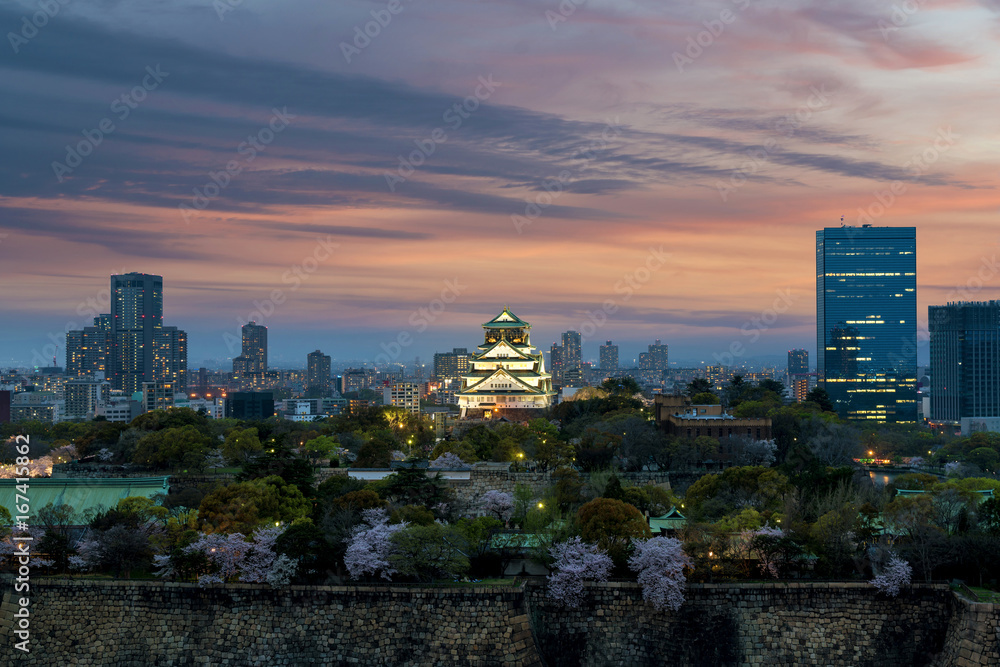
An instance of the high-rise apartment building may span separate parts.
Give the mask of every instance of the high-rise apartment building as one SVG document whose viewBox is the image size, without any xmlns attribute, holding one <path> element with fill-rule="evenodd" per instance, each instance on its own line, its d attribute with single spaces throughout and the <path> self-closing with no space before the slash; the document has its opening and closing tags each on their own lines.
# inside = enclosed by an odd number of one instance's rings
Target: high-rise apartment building
<svg viewBox="0 0 1000 667">
<path fill-rule="evenodd" d="M 179 391 L 185 391 L 187 387 L 187 333 L 172 326 L 162 327 L 154 331 L 153 346 L 153 376 L 156 381 L 171 383 Z"/>
<path fill-rule="evenodd" d="M 550 369 L 553 384 L 560 386 L 563 384 L 565 367 L 564 360 L 564 347 L 554 342 L 550 348 Z"/>
<path fill-rule="evenodd" d="M 917 417 L 916 400 L 916 240 L 914 227 L 863 227 L 828 228 L 817 231 L 817 369 L 819 381 L 829 394 L 838 413 L 844 418 L 880 422 L 915 422 Z"/>
<path fill-rule="evenodd" d="M 567 331 L 562 334 L 562 352 L 563 374 L 568 370 L 578 368 L 582 362 L 582 340 L 580 332 L 574 331 Z"/>
<path fill-rule="evenodd" d="M 420 414 L 420 385 L 412 382 L 397 382 L 391 386 L 383 388 L 383 404 L 403 408 L 413 414 Z"/>
<path fill-rule="evenodd" d="M 469 371 L 469 361 L 472 355 L 468 352 L 467 348 L 453 348 L 453 351 L 449 353 L 435 353 L 434 358 L 434 375 L 436 379 L 440 381 L 447 380 L 459 380 Z"/>
<path fill-rule="evenodd" d="M 602 371 L 616 371 L 619 367 L 619 350 L 618 346 L 613 344 L 611 340 L 608 340 L 605 345 L 600 346 L 600 367 Z"/>
<path fill-rule="evenodd" d="M 242 326 L 241 333 L 242 340 L 241 355 L 234 360 L 234 373 L 239 372 L 243 375 L 263 374 L 268 370 L 267 327 L 261 325 L 257 325 L 255 321 L 251 321 Z"/>
<path fill-rule="evenodd" d="M 787 372 L 789 377 L 806 374 L 809 372 L 809 359 L 808 350 L 804 349 L 794 349 L 788 351 L 787 362 Z"/>
<path fill-rule="evenodd" d="M 965 418 L 1000 417 L 1000 301 L 983 302 L 956 302 L 941 306 L 930 306 L 928 324 L 930 339 L 931 383 L 931 418 L 935 421 L 958 422 Z"/>
<path fill-rule="evenodd" d="M 308 390 L 317 390 L 327 393 L 330 391 L 331 383 L 331 357 L 322 353 L 319 349 L 307 355 L 307 379 L 306 384 Z"/>
<path fill-rule="evenodd" d="M 111 346 L 109 379 L 114 389 L 122 389 L 128 394 L 141 390 L 143 382 L 153 381 L 154 351 L 154 332 L 162 327 L 163 315 L 163 282 L 161 276 L 141 273 L 111 275 L 111 305 L 110 322 Z"/>
<path fill-rule="evenodd" d="M 64 415 L 68 418 L 93 418 L 98 404 L 106 400 L 110 392 L 110 383 L 104 380 L 96 379 L 88 379 L 84 380 L 69 380 L 64 387 Z"/>
<path fill-rule="evenodd" d="M 175 327 L 163 327 L 163 282 L 161 276 L 139 273 L 128 273 L 110 276 L 111 312 L 94 317 L 94 326 L 66 333 L 66 354 L 67 374 L 74 377 L 104 373 L 114 390 L 122 390 L 127 396 L 140 391 L 144 382 L 166 381 L 178 388 L 183 388 L 186 382 L 187 360 L 187 334 Z"/>
<path fill-rule="evenodd" d="M 664 344 L 657 338 L 654 344 L 648 346 L 648 352 L 652 370 L 667 370 L 669 366 L 668 359 L 668 346 Z"/>
</svg>

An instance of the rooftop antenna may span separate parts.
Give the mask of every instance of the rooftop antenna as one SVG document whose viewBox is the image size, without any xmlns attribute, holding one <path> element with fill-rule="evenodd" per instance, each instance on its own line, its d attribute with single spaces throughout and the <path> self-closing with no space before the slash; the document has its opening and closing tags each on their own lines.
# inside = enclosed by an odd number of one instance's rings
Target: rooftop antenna
<svg viewBox="0 0 1000 667">
<path fill-rule="evenodd" d="M 842 224 L 842 228 L 844 225 L 844 217 L 845 217 L 842 213 L 840 220 Z"/>
</svg>

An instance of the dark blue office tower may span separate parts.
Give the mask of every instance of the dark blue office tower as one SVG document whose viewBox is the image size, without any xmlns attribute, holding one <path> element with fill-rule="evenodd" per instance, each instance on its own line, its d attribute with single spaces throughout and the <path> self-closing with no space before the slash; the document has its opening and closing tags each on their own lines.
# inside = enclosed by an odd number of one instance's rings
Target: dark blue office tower
<svg viewBox="0 0 1000 667">
<path fill-rule="evenodd" d="M 916 389 L 916 248 L 915 227 L 864 227 L 827 228 L 817 231 L 817 368 L 819 380 L 830 396 L 838 413 L 844 418 L 880 422 L 915 422 L 917 418 Z"/>
</svg>

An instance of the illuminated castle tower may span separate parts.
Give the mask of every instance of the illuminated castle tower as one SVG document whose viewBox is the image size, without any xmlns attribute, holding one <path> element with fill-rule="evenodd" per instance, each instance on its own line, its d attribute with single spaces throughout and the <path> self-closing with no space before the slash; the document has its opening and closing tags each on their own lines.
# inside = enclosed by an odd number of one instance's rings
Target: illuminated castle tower
<svg viewBox="0 0 1000 667">
<path fill-rule="evenodd" d="M 530 345 L 530 324 L 521 320 L 505 306 L 504 310 L 490 321 L 482 325 L 485 332 L 485 340 L 469 362 L 469 370 L 462 378 L 462 387 L 457 395 L 463 418 L 469 409 L 491 411 L 509 409 L 542 409 L 551 405 L 555 393 L 552 388 L 551 374 L 545 372 L 543 354 Z"/>
</svg>

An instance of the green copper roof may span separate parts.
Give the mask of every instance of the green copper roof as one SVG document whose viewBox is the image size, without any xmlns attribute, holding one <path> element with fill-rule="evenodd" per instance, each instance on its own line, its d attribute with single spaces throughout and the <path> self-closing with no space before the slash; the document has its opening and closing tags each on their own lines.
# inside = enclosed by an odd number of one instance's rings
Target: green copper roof
<svg viewBox="0 0 1000 667">
<path fill-rule="evenodd" d="M 530 325 L 519 318 L 510 311 L 505 304 L 503 311 L 491 320 L 481 326 L 485 328 L 515 328 L 530 327 Z"/>
<path fill-rule="evenodd" d="M 39 509 L 50 503 L 54 505 L 65 504 L 72 506 L 78 517 L 87 510 L 99 507 L 110 508 L 115 506 L 120 499 L 132 496 L 143 496 L 149 498 L 159 493 L 167 494 L 169 476 L 142 478 L 30 478 L 27 484 L 27 495 L 29 508 L 28 516 L 34 517 Z M 18 483 L 15 479 L 0 479 L 0 505 L 8 509 L 12 516 L 16 515 L 15 507 L 18 503 L 15 496 L 21 492 L 17 489 Z"/>
<path fill-rule="evenodd" d="M 678 511 L 676 507 L 672 507 L 670 511 L 659 517 L 650 517 L 649 522 L 650 529 L 655 532 L 662 530 L 676 530 L 682 528 L 686 525 L 686 518 Z"/>
</svg>

